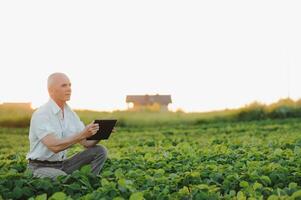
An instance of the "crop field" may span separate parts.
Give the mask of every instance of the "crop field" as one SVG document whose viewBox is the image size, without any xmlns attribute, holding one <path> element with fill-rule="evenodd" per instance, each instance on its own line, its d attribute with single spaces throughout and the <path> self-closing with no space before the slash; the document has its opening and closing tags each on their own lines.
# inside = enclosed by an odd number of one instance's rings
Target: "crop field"
<svg viewBox="0 0 301 200">
<path fill-rule="evenodd" d="M 99 142 L 109 150 L 109 157 L 100 175 L 92 176 L 89 164 L 70 175 L 58 177 L 55 181 L 45 178 L 41 179 L 33 178 L 31 173 L 26 170 L 27 161 L 25 157 L 29 147 L 28 138 L 28 127 L 22 128 L 0 128 L 0 199 L 113 199 L 117 200 L 124 199 L 138 200 L 143 199 L 248 199 L 301 199 L 301 119 L 276 119 L 244 122 L 219 122 L 192 124 L 171 124 L 157 126 L 119 127 L 109 140 Z M 76 144 L 69 152 L 70 155 L 83 149 Z"/>
</svg>

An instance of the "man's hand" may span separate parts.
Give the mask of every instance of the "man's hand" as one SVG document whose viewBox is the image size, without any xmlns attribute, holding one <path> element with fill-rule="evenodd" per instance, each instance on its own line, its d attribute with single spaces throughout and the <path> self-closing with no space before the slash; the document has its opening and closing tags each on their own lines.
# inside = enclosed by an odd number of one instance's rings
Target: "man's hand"
<svg viewBox="0 0 301 200">
<path fill-rule="evenodd" d="M 96 134 L 99 129 L 99 125 L 98 123 L 94 123 L 94 120 L 92 123 L 88 124 L 82 132 L 82 136 L 85 138 L 87 138 L 94 135 L 95 134 Z"/>
</svg>

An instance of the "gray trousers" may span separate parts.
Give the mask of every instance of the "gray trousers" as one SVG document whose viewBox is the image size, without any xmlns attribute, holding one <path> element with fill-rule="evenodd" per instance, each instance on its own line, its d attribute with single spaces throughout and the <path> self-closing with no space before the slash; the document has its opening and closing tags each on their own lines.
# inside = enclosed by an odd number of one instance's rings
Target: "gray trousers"
<svg viewBox="0 0 301 200">
<path fill-rule="evenodd" d="M 104 164 L 107 158 L 107 150 L 104 146 L 100 145 L 95 145 L 94 147 L 90 147 L 81 152 L 80 152 L 68 159 L 67 159 L 61 163 L 51 164 L 38 163 L 34 163 L 30 162 L 28 165 L 28 169 L 32 171 L 34 177 L 40 177 L 38 178 L 48 177 L 54 179 L 58 176 L 61 175 L 65 175 L 70 174 L 74 171 L 81 168 L 83 166 L 89 164 L 91 164 L 92 172 L 93 174 L 98 175 Z"/>
</svg>

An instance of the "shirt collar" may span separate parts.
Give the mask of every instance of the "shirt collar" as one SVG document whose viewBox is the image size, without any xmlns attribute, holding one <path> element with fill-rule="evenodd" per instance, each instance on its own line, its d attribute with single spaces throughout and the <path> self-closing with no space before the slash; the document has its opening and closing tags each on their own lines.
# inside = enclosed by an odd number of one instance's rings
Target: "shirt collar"
<svg viewBox="0 0 301 200">
<path fill-rule="evenodd" d="M 50 98 L 48 103 L 49 103 L 50 106 L 52 111 L 54 114 L 58 114 L 61 110 L 61 109 L 52 98 Z M 69 109 L 69 107 L 65 102 L 64 109 L 64 110 Z"/>
</svg>

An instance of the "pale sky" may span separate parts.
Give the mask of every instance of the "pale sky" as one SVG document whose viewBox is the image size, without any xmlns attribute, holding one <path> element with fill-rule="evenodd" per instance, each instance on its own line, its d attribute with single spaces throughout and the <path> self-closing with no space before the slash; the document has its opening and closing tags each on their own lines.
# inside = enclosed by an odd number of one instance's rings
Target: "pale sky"
<svg viewBox="0 0 301 200">
<path fill-rule="evenodd" d="M 125 96 L 129 94 L 171 94 L 173 102 L 169 107 L 173 110 L 180 108 L 186 111 L 206 111 L 239 107 L 256 100 L 265 103 L 270 103 L 289 96 L 294 99 L 301 99 L 301 1 L 254 0 L 250 1 L 239 0 L 235 1 L 186 1 L 143 0 L 131 1 L 54 1 L 0 1 L 0 102 L 32 102 L 34 107 L 39 106 L 47 101 L 46 79 L 52 72 L 65 72 L 70 78 L 73 85 L 73 93 L 70 104 L 73 108 L 81 108 L 103 110 L 126 109 Z"/>
</svg>

